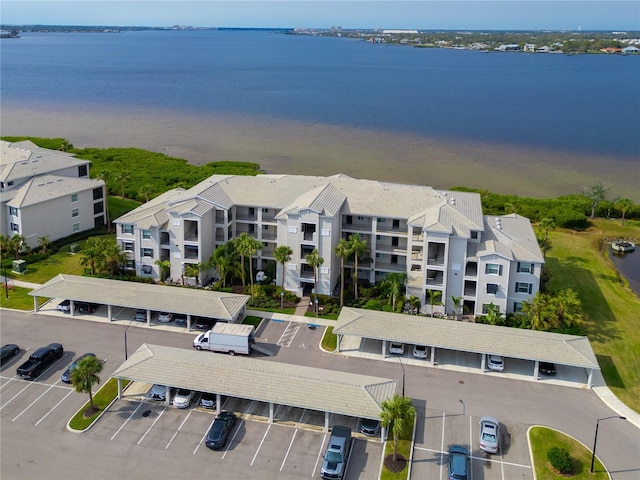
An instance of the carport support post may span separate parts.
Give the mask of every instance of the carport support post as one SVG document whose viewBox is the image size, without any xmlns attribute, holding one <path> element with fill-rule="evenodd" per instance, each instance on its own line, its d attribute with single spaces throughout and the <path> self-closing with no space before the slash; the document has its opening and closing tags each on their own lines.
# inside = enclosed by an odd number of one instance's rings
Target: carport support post
<svg viewBox="0 0 640 480">
<path fill-rule="evenodd" d="M 387 346 L 387 342 L 388 341 L 384 340 L 382 342 L 382 354 L 383 358 L 386 357 Z"/>
<path fill-rule="evenodd" d="M 34 311 L 37 312 L 38 312 L 38 297 L 36 296 L 33 297 L 34 303 Z M 7 281 L 5 276 L 5 282 Z M 8 294 L 7 297 L 8 299 Z"/>
<path fill-rule="evenodd" d="M 534 378 L 535 380 L 539 380 L 539 360 L 536 360 L 534 366 Z"/>
<path fill-rule="evenodd" d="M 147 326 L 151 326 L 151 310 L 147 310 Z"/>
<path fill-rule="evenodd" d="M 435 365 L 435 347 L 431 347 L 430 355 L 430 359 L 432 366 Z"/>
<path fill-rule="evenodd" d="M 166 406 L 170 406 L 171 402 L 171 388 L 168 386 L 166 386 L 165 389 L 165 402 L 164 402 Z"/>
<path fill-rule="evenodd" d="M 216 414 L 219 414 L 221 411 L 221 406 L 222 398 L 221 394 L 216 394 Z"/>
<path fill-rule="evenodd" d="M 340 353 L 340 344 L 342 339 L 342 335 L 337 335 L 336 349 L 336 353 Z"/>
<path fill-rule="evenodd" d="M 324 415 L 325 415 L 324 431 L 327 432 L 329 431 L 329 420 L 330 416 L 329 412 L 325 411 Z"/>
<path fill-rule="evenodd" d="M 122 399 L 122 380 L 121 378 L 117 378 L 118 397 L 118 399 Z"/>
<path fill-rule="evenodd" d="M 273 423 L 274 421 L 274 404 L 275 403 L 271 402 L 269 404 L 269 423 Z"/>
<path fill-rule="evenodd" d="M 486 370 L 486 355 L 484 352 L 481 357 L 481 371 L 484 373 Z"/>
<path fill-rule="evenodd" d="M 111 322 L 113 320 L 112 311 L 112 305 L 108 303 L 107 308 L 108 320 Z"/>
<path fill-rule="evenodd" d="M 187 314 L 187 331 L 191 331 L 191 314 Z"/>
<path fill-rule="evenodd" d="M 589 389 L 593 388 L 592 387 L 593 373 L 593 369 L 590 369 L 589 372 L 587 384 Z"/>
</svg>

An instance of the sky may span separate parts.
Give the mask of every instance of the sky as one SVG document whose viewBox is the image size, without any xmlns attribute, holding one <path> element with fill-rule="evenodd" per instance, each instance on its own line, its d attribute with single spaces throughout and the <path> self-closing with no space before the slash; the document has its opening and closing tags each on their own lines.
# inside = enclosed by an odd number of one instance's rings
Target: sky
<svg viewBox="0 0 640 480">
<path fill-rule="evenodd" d="M 337 26 L 347 29 L 364 28 L 406 29 L 531 30 L 606 30 L 619 31 L 640 30 L 640 0 L 431 0 L 390 1 L 386 0 L 352 0 L 330 1 L 306 0 L 228 0 L 224 1 L 206 0 L 79 0 L 71 1 L 49 0 L 1 0 L 0 5 L 0 20 L 1 24 L 22 25 L 46 24 L 54 25 L 164 26 L 183 25 L 197 27 L 296 28 L 326 28 Z"/>
</svg>

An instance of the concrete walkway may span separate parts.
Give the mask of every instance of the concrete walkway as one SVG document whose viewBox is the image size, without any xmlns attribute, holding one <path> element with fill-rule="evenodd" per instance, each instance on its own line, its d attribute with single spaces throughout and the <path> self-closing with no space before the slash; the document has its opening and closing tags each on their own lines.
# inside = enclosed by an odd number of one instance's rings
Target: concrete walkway
<svg viewBox="0 0 640 480">
<path fill-rule="evenodd" d="M 634 411 L 619 400 L 607 386 L 600 371 L 595 371 L 593 377 L 593 390 L 599 398 L 617 414 L 624 417 L 638 428 L 640 428 L 640 414 Z M 305 314 L 308 310 L 310 297 L 303 297 L 298 304 L 294 315 L 275 312 L 266 312 L 248 309 L 246 314 L 259 317 L 322 326 L 335 326 L 336 321 L 324 319 L 320 317 L 306 317 Z M 365 357 L 371 355 L 361 350 L 361 338 L 344 337 L 341 346 L 341 354 L 348 356 L 360 356 Z M 42 285 L 9 278 L 9 285 L 32 289 L 40 287 Z M 156 325 L 149 327 L 145 324 L 136 324 L 137 327 L 162 329 L 185 332 L 183 328 Z M 370 357 L 380 360 L 380 355 L 376 354 Z M 4 284 L 4 277 L 0 275 L 0 280 Z M 477 373 L 470 369 L 471 373 Z"/>
</svg>

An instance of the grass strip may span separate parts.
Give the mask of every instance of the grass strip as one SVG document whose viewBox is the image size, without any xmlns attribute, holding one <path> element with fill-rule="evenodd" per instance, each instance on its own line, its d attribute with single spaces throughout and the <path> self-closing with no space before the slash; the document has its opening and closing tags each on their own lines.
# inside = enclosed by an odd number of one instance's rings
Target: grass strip
<svg viewBox="0 0 640 480">
<path fill-rule="evenodd" d="M 337 347 L 337 335 L 333 333 L 334 327 L 331 326 L 326 328 L 325 334 L 323 336 L 321 344 L 323 349 L 326 351 L 331 352 L 335 351 Z"/>
<path fill-rule="evenodd" d="M 87 418 L 83 417 L 84 412 L 88 409 L 90 405 L 88 400 L 84 405 L 74 416 L 69 423 L 69 427 L 74 430 L 82 431 L 87 429 L 97 418 L 104 410 L 117 396 L 118 392 L 117 379 L 111 377 L 96 393 L 93 397 L 94 405 L 98 408 L 98 412 L 92 416 Z M 130 382 L 126 379 L 123 383 L 123 391 Z"/>
<path fill-rule="evenodd" d="M 411 440 L 398 440 L 398 446 L 397 453 L 407 459 L 407 464 L 402 471 L 395 473 L 390 471 L 383 465 L 379 480 L 406 480 L 408 476 L 408 472 L 409 460 L 411 452 Z M 385 458 L 393 453 L 394 444 L 393 439 L 389 439 L 385 445 L 384 458 Z"/>
</svg>

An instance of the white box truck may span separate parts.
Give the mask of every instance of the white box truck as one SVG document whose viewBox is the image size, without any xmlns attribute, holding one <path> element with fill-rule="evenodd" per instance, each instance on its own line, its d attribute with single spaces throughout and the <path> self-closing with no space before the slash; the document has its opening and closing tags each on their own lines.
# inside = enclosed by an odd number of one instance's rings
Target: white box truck
<svg viewBox="0 0 640 480">
<path fill-rule="evenodd" d="M 231 355 L 240 354 L 248 354 L 255 341 L 254 327 L 252 325 L 238 324 L 232 324 L 220 322 L 214 325 L 213 329 L 198 335 L 193 342 L 193 347 L 199 350 L 207 350 L 228 353 Z"/>
</svg>

